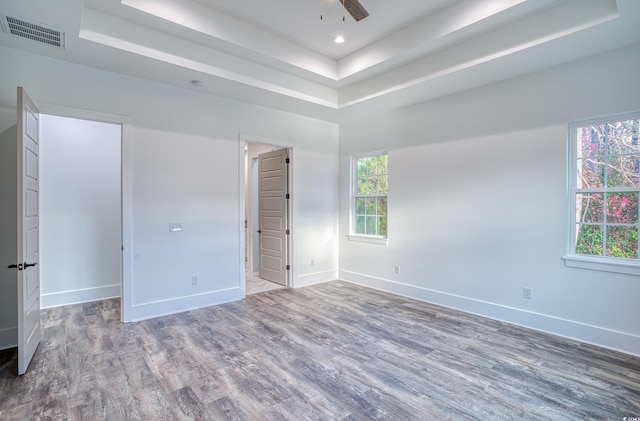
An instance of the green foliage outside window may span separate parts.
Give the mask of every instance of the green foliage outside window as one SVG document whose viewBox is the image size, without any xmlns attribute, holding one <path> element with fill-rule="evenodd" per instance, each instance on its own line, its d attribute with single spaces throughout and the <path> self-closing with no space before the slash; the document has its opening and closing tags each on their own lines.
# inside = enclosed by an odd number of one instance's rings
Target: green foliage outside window
<svg viewBox="0 0 640 421">
<path fill-rule="evenodd" d="M 358 234 L 380 236 L 387 237 L 387 205 L 388 183 L 388 154 L 383 154 L 355 158 L 355 166 L 354 223 L 354 232 Z"/>
<path fill-rule="evenodd" d="M 626 120 L 577 128 L 576 136 L 577 144 L 576 203 L 576 227 L 575 252 L 579 254 L 638 259 L 638 242 L 640 175 L 640 146 L 638 142 L 640 119 Z"/>
</svg>

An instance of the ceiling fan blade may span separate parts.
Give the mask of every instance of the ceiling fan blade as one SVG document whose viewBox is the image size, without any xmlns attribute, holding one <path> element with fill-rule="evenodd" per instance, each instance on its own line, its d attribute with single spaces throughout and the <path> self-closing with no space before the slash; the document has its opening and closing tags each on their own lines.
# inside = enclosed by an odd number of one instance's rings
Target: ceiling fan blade
<svg viewBox="0 0 640 421">
<path fill-rule="evenodd" d="M 343 0 L 343 4 L 345 8 L 357 22 L 369 16 L 369 14 L 360 3 L 358 0 Z"/>
</svg>

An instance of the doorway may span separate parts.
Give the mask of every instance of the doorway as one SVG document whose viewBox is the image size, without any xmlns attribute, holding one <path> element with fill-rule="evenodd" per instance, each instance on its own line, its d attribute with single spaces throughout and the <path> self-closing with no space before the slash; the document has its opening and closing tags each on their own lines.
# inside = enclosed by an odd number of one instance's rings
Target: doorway
<svg viewBox="0 0 640 421">
<path fill-rule="evenodd" d="M 290 217 L 291 213 L 289 157 L 291 150 L 274 144 L 254 143 L 245 143 L 245 150 L 245 289 L 247 295 L 291 286 L 290 256 L 291 252 Z"/>
<path fill-rule="evenodd" d="M 41 245 L 41 307 L 44 308 L 121 297 L 122 273 L 121 251 L 122 247 L 122 124 L 43 114 L 40 121 L 41 141 L 40 181 Z"/>
</svg>

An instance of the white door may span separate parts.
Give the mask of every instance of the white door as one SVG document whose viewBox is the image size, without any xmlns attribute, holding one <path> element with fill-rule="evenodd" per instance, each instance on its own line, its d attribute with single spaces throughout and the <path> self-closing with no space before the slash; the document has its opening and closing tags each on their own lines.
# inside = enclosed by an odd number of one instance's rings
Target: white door
<svg viewBox="0 0 640 421">
<path fill-rule="evenodd" d="M 17 209 L 17 225 L 18 229 L 17 244 L 17 252 L 18 260 L 16 264 L 18 289 L 18 374 L 22 376 L 26 372 L 42 336 L 40 326 L 40 298 L 39 261 L 39 162 L 39 111 L 24 89 L 19 86 L 18 91 L 18 121 L 17 126 L 18 130 L 17 185 L 18 192 Z"/>
<path fill-rule="evenodd" d="M 287 164 L 287 149 L 279 150 L 259 155 L 259 231 L 260 235 L 259 256 L 259 277 L 283 285 L 287 285 L 287 233 L 288 229 L 287 212 L 287 187 L 288 183 Z"/>
</svg>

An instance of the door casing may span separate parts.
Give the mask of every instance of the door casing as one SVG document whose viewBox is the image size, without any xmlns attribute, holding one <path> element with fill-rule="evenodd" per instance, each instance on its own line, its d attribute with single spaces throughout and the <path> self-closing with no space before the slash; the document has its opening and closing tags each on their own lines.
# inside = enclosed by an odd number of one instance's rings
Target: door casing
<svg viewBox="0 0 640 421">
<path fill-rule="evenodd" d="M 122 242 L 120 263 L 121 267 L 121 322 L 132 322 L 132 264 L 133 260 L 132 245 L 132 173 L 133 137 L 131 119 L 125 116 L 71 108 L 52 104 L 41 104 L 40 109 L 41 114 L 85 120 L 90 120 L 120 125 L 122 127 L 121 142 L 121 235 Z"/>
<path fill-rule="evenodd" d="M 246 296 L 246 269 L 247 257 L 244 252 L 249 249 L 246 245 L 245 221 L 247 217 L 246 209 L 247 203 L 245 197 L 247 193 L 247 178 L 251 176 L 251 163 L 247 153 L 248 144 L 257 144 L 270 146 L 276 149 L 287 148 L 290 160 L 288 176 L 289 191 L 291 196 L 287 203 L 288 220 L 291 231 L 287 238 L 288 261 L 291 269 L 287 271 L 287 286 L 295 289 L 296 270 L 295 263 L 295 247 L 296 241 L 295 218 L 294 172 L 295 164 L 295 146 L 290 142 L 250 134 L 240 133 L 238 142 L 239 178 L 239 207 L 238 211 L 239 231 L 239 285 L 242 297 Z M 248 229 L 257 230 L 255 223 L 248 221 Z"/>
</svg>

